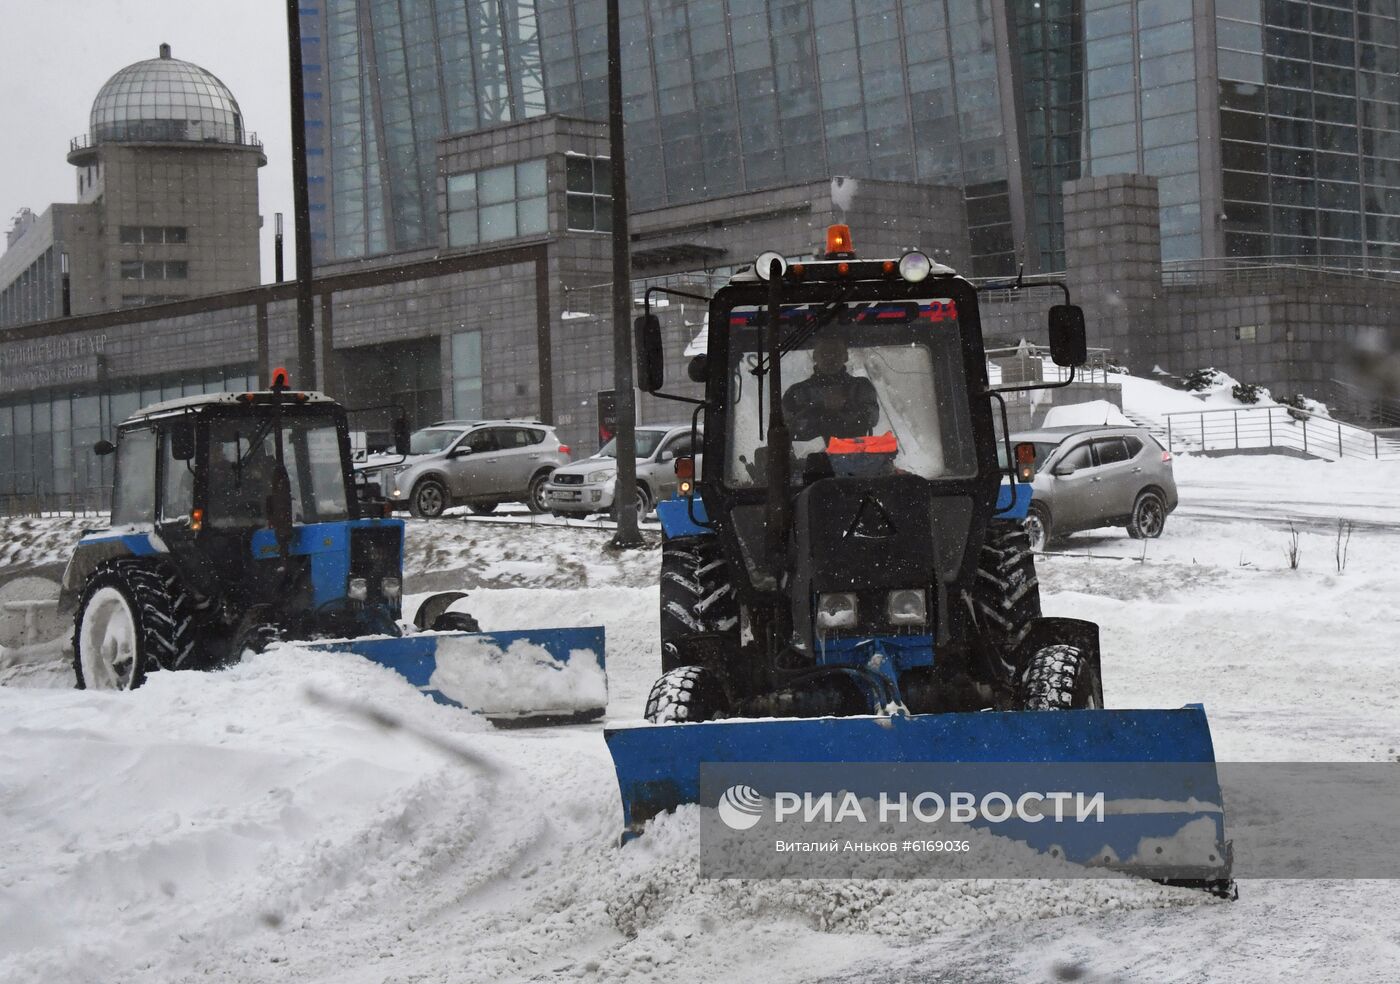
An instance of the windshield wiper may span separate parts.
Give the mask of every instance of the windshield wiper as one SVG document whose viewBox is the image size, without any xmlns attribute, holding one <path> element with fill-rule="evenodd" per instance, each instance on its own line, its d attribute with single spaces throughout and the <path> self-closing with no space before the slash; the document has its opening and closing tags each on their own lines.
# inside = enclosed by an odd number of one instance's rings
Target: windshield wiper
<svg viewBox="0 0 1400 984">
<path fill-rule="evenodd" d="M 798 347 L 815 333 L 832 322 L 842 309 L 849 291 L 843 289 L 840 294 L 819 311 L 808 318 L 805 323 L 791 331 L 781 342 L 779 346 L 778 357 L 784 355 Z M 768 372 L 768 363 L 761 355 L 758 362 L 750 372 L 761 379 Z"/>
</svg>

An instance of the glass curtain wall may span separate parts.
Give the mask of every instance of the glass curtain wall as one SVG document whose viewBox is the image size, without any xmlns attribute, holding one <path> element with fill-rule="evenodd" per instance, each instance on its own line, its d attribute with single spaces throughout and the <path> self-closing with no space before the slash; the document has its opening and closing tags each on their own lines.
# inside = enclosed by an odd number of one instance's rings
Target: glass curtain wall
<svg viewBox="0 0 1400 984">
<path fill-rule="evenodd" d="M 1301 262 L 1376 269 L 1400 268 L 1400 39 L 1396 0 L 1330 0 L 1310 3 L 1287 0 L 1217 0 L 1216 10 L 1224 211 L 1225 250 L 1230 257 L 1278 256 Z"/>
</svg>

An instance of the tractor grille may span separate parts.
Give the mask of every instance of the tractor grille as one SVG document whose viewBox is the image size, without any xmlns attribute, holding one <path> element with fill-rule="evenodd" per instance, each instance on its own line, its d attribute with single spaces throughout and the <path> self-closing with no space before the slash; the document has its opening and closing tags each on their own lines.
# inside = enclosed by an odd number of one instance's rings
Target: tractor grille
<svg viewBox="0 0 1400 984">
<path fill-rule="evenodd" d="M 584 477 L 582 474 L 559 474 L 557 473 L 552 476 L 551 481 L 556 484 L 561 485 L 582 485 Z"/>
<path fill-rule="evenodd" d="M 350 544 L 350 569 L 352 577 L 365 577 L 375 585 L 385 576 L 399 577 L 401 572 L 401 527 L 395 526 L 357 528 L 351 529 Z"/>
</svg>

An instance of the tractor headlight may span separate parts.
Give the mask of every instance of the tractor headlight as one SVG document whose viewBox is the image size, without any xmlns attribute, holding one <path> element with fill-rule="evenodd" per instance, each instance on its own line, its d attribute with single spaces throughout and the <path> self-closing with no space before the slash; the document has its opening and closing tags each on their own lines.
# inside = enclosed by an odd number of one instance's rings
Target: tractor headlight
<svg viewBox="0 0 1400 984">
<path fill-rule="evenodd" d="M 402 587 L 400 578 L 389 577 L 385 577 L 381 583 L 382 590 L 386 598 L 392 601 L 396 600 L 400 597 Z"/>
<path fill-rule="evenodd" d="M 895 625 L 927 625 L 927 613 L 926 592 L 921 589 L 900 589 L 890 592 L 887 602 L 887 612 L 891 623 Z"/>
<path fill-rule="evenodd" d="M 908 282 L 917 283 L 927 278 L 932 271 L 932 262 L 924 253 L 916 251 L 911 251 L 902 256 L 898 265 L 900 275 Z"/>
<path fill-rule="evenodd" d="M 820 629 L 853 628 L 857 623 L 857 596 L 850 592 L 823 593 L 818 597 L 817 624 Z"/>
<path fill-rule="evenodd" d="M 363 576 L 349 579 L 347 594 L 350 599 L 357 601 L 366 601 L 368 594 L 368 586 L 367 581 Z"/>
</svg>

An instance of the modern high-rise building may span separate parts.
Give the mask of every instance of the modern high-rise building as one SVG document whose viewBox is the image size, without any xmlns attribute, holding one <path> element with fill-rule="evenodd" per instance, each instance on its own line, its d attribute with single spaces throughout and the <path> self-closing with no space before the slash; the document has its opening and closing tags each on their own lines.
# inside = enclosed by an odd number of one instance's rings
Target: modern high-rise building
<svg viewBox="0 0 1400 984">
<path fill-rule="evenodd" d="M 1158 178 L 1163 260 L 1274 257 L 1383 270 L 1400 264 L 1400 35 L 1394 0 L 659 0 L 621 0 L 629 190 L 636 211 L 725 198 L 835 176 L 956 186 L 963 190 L 974 275 L 1064 268 L 1062 184 L 1069 179 L 1138 172 Z M 547 113 L 606 119 L 605 0 L 326 0 L 302 7 L 312 96 L 308 132 L 313 148 L 316 257 L 322 263 L 435 246 L 436 141 Z"/>
</svg>

